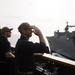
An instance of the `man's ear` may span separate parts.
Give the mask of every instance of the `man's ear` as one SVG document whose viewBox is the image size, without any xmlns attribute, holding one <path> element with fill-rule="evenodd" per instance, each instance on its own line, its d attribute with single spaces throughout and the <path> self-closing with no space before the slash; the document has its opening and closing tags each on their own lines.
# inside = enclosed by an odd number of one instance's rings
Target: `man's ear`
<svg viewBox="0 0 75 75">
<path fill-rule="evenodd" d="M 22 33 L 25 33 L 27 31 L 23 29 L 22 28 Z"/>
</svg>

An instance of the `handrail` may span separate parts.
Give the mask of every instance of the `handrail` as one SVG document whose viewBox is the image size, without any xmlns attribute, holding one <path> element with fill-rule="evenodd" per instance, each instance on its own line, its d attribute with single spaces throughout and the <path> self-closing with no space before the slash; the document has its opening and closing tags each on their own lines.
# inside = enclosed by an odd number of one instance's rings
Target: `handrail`
<svg viewBox="0 0 75 75">
<path fill-rule="evenodd" d="M 54 62 L 56 62 L 64 65 L 67 66 L 74 68 L 75 68 L 75 61 L 73 60 L 68 59 L 60 57 L 54 56 L 49 54 L 45 54 L 43 55 L 42 56 L 42 57 Z"/>
</svg>

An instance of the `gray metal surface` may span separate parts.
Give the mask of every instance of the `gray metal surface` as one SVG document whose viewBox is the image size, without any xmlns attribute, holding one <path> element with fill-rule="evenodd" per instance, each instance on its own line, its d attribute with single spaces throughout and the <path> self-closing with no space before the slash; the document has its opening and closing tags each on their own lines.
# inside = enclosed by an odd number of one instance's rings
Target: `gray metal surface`
<svg viewBox="0 0 75 75">
<path fill-rule="evenodd" d="M 75 60 L 75 46 L 72 40 L 72 39 L 65 37 L 67 36 L 62 36 L 60 37 L 47 37 L 47 41 L 48 40 L 51 51 L 58 53 L 64 56 Z"/>
</svg>

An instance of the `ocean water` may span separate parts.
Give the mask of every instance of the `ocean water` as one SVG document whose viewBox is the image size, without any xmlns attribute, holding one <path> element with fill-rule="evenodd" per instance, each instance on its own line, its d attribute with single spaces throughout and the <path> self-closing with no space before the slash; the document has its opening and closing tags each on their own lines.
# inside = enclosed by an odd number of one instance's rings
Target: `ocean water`
<svg viewBox="0 0 75 75">
<path fill-rule="evenodd" d="M 17 41 L 20 37 L 20 35 L 18 34 L 13 34 L 9 39 L 8 37 L 9 42 L 10 42 L 12 47 L 15 47 Z M 34 42 L 32 43 L 39 42 L 39 40 L 38 36 L 34 35 L 32 35 L 32 36 L 29 40 Z M 46 43 L 50 50 L 50 47 L 47 39 L 45 35 L 44 37 L 46 41 Z"/>
<path fill-rule="evenodd" d="M 15 46 L 17 41 L 20 37 L 20 35 L 18 34 L 13 34 L 13 36 L 12 34 L 10 38 L 8 38 L 8 39 L 12 46 Z M 35 42 L 33 43 L 38 42 L 39 42 L 38 37 L 34 35 L 32 35 L 32 37 L 28 40 Z"/>
<path fill-rule="evenodd" d="M 15 47 L 17 41 L 20 36 L 21 35 L 15 34 L 13 35 L 9 38 L 8 39 L 11 44 L 11 46 Z"/>
</svg>

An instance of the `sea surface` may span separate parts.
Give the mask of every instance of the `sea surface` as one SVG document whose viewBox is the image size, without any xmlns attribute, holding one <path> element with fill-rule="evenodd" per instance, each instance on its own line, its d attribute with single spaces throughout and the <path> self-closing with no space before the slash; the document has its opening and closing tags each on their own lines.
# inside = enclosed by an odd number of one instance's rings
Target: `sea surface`
<svg viewBox="0 0 75 75">
<path fill-rule="evenodd" d="M 8 39 L 12 47 L 15 47 L 17 41 L 20 37 L 20 35 L 18 34 L 14 34 L 9 38 Z M 32 43 L 39 42 L 39 40 L 38 36 L 32 35 L 32 36 L 29 40 L 34 42 Z M 50 49 L 48 41 L 46 37 L 45 35 L 45 37 L 46 43 L 49 48 Z"/>
<path fill-rule="evenodd" d="M 13 34 L 13 36 L 12 34 L 10 38 L 8 38 L 8 39 L 12 46 L 15 46 L 17 41 L 20 37 L 20 35 L 18 34 Z M 33 43 L 38 42 L 39 42 L 38 37 L 34 35 L 32 35 L 32 37 L 28 40 L 35 42 Z"/>
<path fill-rule="evenodd" d="M 11 44 L 11 46 L 15 47 L 13 46 L 15 46 L 17 41 L 20 37 L 20 35 L 16 34 L 13 35 L 9 38 L 8 39 Z"/>
</svg>

